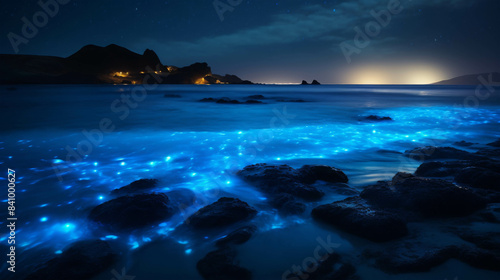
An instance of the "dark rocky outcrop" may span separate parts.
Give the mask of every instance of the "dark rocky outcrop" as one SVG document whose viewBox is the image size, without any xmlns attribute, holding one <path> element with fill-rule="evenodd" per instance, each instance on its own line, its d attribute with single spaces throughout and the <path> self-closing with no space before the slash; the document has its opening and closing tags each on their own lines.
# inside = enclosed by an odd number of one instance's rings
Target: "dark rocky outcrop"
<svg viewBox="0 0 500 280">
<path fill-rule="evenodd" d="M 428 160 L 448 159 L 469 160 L 474 160 L 485 159 L 485 157 L 475 154 L 470 153 L 466 151 L 461 150 L 451 147 L 440 147 L 428 146 L 426 147 L 421 147 L 410 150 L 405 151 L 404 155 L 415 160 L 421 161 Z"/>
<path fill-rule="evenodd" d="M 494 147 L 500 147 L 500 139 L 499 139 L 495 141 L 487 144 L 488 145 Z"/>
<path fill-rule="evenodd" d="M 116 261 L 117 255 L 112 250 L 107 242 L 100 240 L 88 240 L 84 241 L 81 241 L 71 244 L 68 248 L 64 250 L 62 254 L 50 260 L 41 266 L 34 272 L 26 277 L 27 280 L 65 279 L 72 279 L 83 280 L 90 279 L 93 277 L 109 268 Z"/>
<path fill-rule="evenodd" d="M 279 210 L 281 214 L 290 215 L 302 213 L 305 209 L 305 205 L 297 199 L 312 201 L 321 199 L 325 193 L 311 184 L 319 180 L 331 183 L 344 183 L 348 181 L 347 176 L 340 170 L 329 166 L 319 165 L 306 165 L 299 169 L 295 169 L 287 165 L 281 165 L 277 166 L 264 164 L 254 164 L 246 167 L 242 170 L 238 172 L 238 176 L 271 196 L 270 203 Z"/>
<path fill-rule="evenodd" d="M 223 197 L 211 204 L 202 208 L 188 218 L 185 222 L 188 225 L 194 228 L 200 229 L 221 227 L 229 225 L 242 221 L 248 220 L 254 217 L 258 213 L 255 209 L 246 203 L 236 198 Z"/>
<path fill-rule="evenodd" d="M 463 140 L 459 142 L 455 142 L 454 145 L 462 147 L 469 147 L 474 145 L 475 143 L 464 141 Z"/>
<path fill-rule="evenodd" d="M 112 191 L 111 194 L 116 195 L 124 195 L 145 192 L 154 189 L 157 185 L 159 180 L 155 179 L 141 179 L 130 183 L 130 184 L 120 188 Z"/>
<path fill-rule="evenodd" d="M 466 75 L 453 78 L 448 80 L 444 80 L 433 84 L 438 85 L 472 85 L 476 86 L 480 84 L 481 82 L 478 78 L 482 76 L 483 78 L 487 80 L 492 81 L 493 84 L 498 84 L 500 81 L 500 73 L 496 72 L 492 72 L 488 73 L 483 73 L 470 75 Z"/>
<path fill-rule="evenodd" d="M 235 75 L 231 75 L 227 74 L 224 76 L 219 75 L 215 74 L 213 74 L 206 76 L 205 79 L 209 84 L 238 84 L 242 85 L 247 84 L 253 84 L 253 83 L 247 80 L 243 80 L 237 76 Z"/>
<path fill-rule="evenodd" d="M 469 189 L 461 187 L 447 181 L 436 179 L 428 179 L 417 177 L 410 177 L 390 186 L 382 183 L 372 186 L 368 186 L 359 195 L 373 205 L 386 209 L 390 208 L 404 210 L 426 217 L 446 217 L 465 216 L 485 207 L 487 201 Z"/>
<path fill-rule="evenodd" d="M 47 56 L 25 55 L 0 55 L 0 84 L 132 84 L 154 83 L 163 84 L 188 84 L 209 83 L 208 80 L 215 79 L 214 83 L 243 84 L 253 84 L 249 81 L 245 81 L 234 75 L 219 76 L 211 74 L 211 68 L 205 63 L 195 63 L 189 66 L 180 68 L 173 66 L 166 66 L 162 64 L 158 56 L 153 50 L 148 49 L 141 55 L 114 44 L 103 47 L 88 44 L 75 53 L 67 58 Z"/>
<path fill-rule="evenodd" d="M 247 269 L 240 267 L 238 262 L 236 259 L 237 252 L 232 248 L 228 247 L 223 248 L 209 253 L 197 263 L 197 269 L 204 279 L 209 280 L 250 280 L 252 276 L 251 272 Z"/>
<path fill-rule="evenodd" d="M 307 81 L 303 80 L 302 79 L 301 85 L 309 85 L 309 83 Z"/>
<path fill-rule="evenodd" d="M 261 95 L 250 95 L 252 96 L 248 96 L 247 99 L 259 100 L 266 99 L 265 96 Z"/>
<path fill-rule="evenodd" d="M 367 239 L 376 242 L 384 242 L 400 238 L 408 234 L 408 230 L 405 221 L 395 214 L 372 207 L 366 201 L 359 197 L 352 197 L 331 204 L 321 205 L 313 209 L 312 214 L 313 218 L 323 222 L 337 227 L 350 233 Z"/>
<path fill-rule="evenodd" d="M 242 244 L 248 241 L 253 235 L 257 230 L 257 226 L 252 225 L 248 226 L 242 227 L 232 232 L 226 236 L 218 240 L 217 239 L 216 245 L 219 247 L 223 247 L 233 245 L 237 245 Z"/>
<path fill-rule="evenodd" d="M 311 84 L 312 85 L 321 85 L 317 80 L 313 80 Z"/>
<path fill-rule="evenodd" d="M 111 229 L 118 230 L 128 230 L 153 225 L 169 218 L 175 213 L 175 209 L 171 204 L 168 197 L 163 194 L 154 194 L 142 194 L 131 196 L 124 196 L 106 202 L 95 207 L 89 214 L 89 219 Z"/>
<path fill-rule="evenodd" d="M 386 116 L 383 117 L 375 115 L 372 115 L 365 117 L 365 120 L 374 121 L 391 121 L 394 120 L 390 117 Z"/>
</svg>

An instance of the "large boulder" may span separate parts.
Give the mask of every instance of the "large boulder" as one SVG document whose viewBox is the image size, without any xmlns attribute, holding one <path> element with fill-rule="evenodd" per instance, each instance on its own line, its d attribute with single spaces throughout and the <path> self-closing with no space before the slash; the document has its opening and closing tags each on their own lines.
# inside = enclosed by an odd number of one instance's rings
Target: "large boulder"
<svg viewBox="0 0 500 280">
<path fill-rule="evenodd" d="M 460 187 L 450 182 L 443 180 L 415 177 L 408 178 L 396 184 L 390 185 L 382 183 L 372 186 L 368 186 L 361 192 L 360 196 L 372 204 L 384 209 L 394 208 L 409 211 L 427 217 L 451 217 L 468 215 L 486 206 L 486 200 L 468 188 Z"/>
<path fill-rule="evenodd" d="M 395 214 L 382 210 L 374 208 L 367 204 L 366 201 L 358 197 L 352 197 L 340 201 L 318 206 L 312 210 L 312 215 L 315 219 L 337 227 L 350 233 L 367 239 L 376 242 L 384 242 L 400 238 L 408 234 L 408 230 L 405 221 Z"/>
<path fill-rule="evenodd" d="M 484 157 L 476 154 L 471 153 L 451 147 L 443 147 L 428 146 L 424 147 L 420 147 L 405 151 L 404 155 L 415 160 L 422 161 L 426 160 L 449 159 L 469 160 L 484 159 Z"/>
<path fill-rule="evenodd" d="M 34 272 L 26 277 L 27 280 L 65 279 L 87 280 L 93 277 L 109 268 L 116 261 L 117 255 L 112 250 L 107 242 L 100 240 L 88 240 L 84 241 L 79 241 L 70 245 L 62 254 L 50 260 L 42 265 Z"/>
<path fill-rule="evenodd" d="M 225 247 L 223 248 L 209 253 L 197 263 L 197 269 L 204 279 L 209 280 L 250 280 L 252 275 L 250 271 L 247 269 L 240 267 L 238 262 L 236 259 L 237 254 L 235 250 L 229 247 Z"/>
<path fill-rule="evenodd" d="M 235 223 L 253 218 L 257 213 L 255 209 L 246 203 L 236 198 L 223 197 L 211 204 L 202 208 L 192 215 L 186 220 L 186 224 L 194 228 L 199 228 L 197 229 L 220 227 L 230 225 Z"/>
<path fill-rule="evenodd" d="M 158 183 L 158 179 L 140 179 L 118 189 L 113 190 L 110 194 L 117 195 L 125 195 L 137 193 L 146 192 L 156 187 Z"/>
<path fill-rule="evenodd" d="M 96 206 L 89 214 L 89 219 L 110 228 L 115 229 L 128 230 L 153 225 L 169 218 L 175 213 L 175 209 L 171 204 L 168 197 L 163 194 L 154 194 L 141 194 L 133 196 L 125 196 L 117 198 Z"/>
</svg>

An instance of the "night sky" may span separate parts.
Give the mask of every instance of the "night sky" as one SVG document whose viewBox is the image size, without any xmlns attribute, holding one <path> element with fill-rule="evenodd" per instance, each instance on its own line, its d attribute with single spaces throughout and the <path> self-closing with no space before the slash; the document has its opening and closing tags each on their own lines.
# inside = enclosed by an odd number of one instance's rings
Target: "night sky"
<svg viewBox="0 0 500 280">
<path fill-rule="evenodd" d="M 59 12 L 52 17 L 48 21 L 28 43 L 19 45 L 19 54 L 69 56 L 86 44 L 106 45 L 114 43 L 141 53 L 147 48 L 155 50 L 164 64 L 184 66 L 197 62 L 208 62 L 214 73 L 223 74 L 230 73 L 255 82 L 272 83 L 297 83 L 304 79 L 309 80 L 316 79 L 323 83 L 430 83 L 460 75 L 500 71 L 500 0 L 401 0 L 399 6 L 396 0 L 318 1 L 221 0 L 215 2 L 221 10 L 217 11 L 212 0 L 131 1 L 125 0 L 92 1 L 74 0 L 58 0 L 69 3 L 59 6 Z M 19 1 L 3 1 L 0 22 L 1 34 L 0 53 L 15 54 L 8 37 L 10 31 L 22 37 L 23 15 L 32 22 L 34 13 L 43 9 L 34 1 Z M 390 13 L 387 5 L 391 2 L 398 12 L 378 30 L 370 22 L 375 20 L 370 11 Z M 358 49 L 353 41 L 357 27 L 364 31 L 367 24 L 372 27 L 368 45 Z M 344 41 L 357 51 L 351 54 L 349 64 L 340 46 Z"/>
</svg>

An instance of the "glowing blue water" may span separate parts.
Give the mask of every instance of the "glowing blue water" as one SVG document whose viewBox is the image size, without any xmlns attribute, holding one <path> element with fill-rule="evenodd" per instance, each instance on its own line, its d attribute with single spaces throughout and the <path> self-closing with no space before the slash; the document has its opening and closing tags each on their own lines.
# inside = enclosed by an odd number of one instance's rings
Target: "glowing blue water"
<svg viewBox="0 0 500 280">
<path fill-rule="evenodd" d="M 474 87 L 342 86 L 300 87 L 294 86 L 162 86 L 148 92 L 146 99 L 129 108 L 129 115 L 121 120 L 122 112 L 113 112 L 111 104 L 122 95 L 131 93 L 132 87 L 118 86 L 23 86 L 14 91 L 1 90 L 1 118 L 4 122 L 0 146 L 0 167 L 15 169 L 17 176 L 18 245 L 26 263 L 39 252 L 55 255 L 71 242 L 85 238 L 99 238 L 125 246 L 132 252 L 143 250 L 134 259 L 143 258 L 155 250 L 147 245 L 171 236 L 179 248 L 171 253 L 173 258 L 183 255 L 184 261 L 193 264 L 210 250 L 210 243 L 224 233 L 209 233 L 201 239 L 175 230 L 186 216 L 223 195 L 239 197 L 261 210 L 256 220 L 262 232 L 275 231 L 290 235 L 286 229 L 297 227 L 313 235 L 323 233 L 311 223 L 308 213 L 299 217 L 281 218 L 266 204 L 266 196 L 236 178 L 233 173 L 247 165 L 262 162 L 300 167 L 304 164 L 327 164 L 343 169 L 350 178 L 350 185 L 358 188 L 378 180 L 388 179 L 401 170 L 413 171 L 419 164 L 396 154 L 413 147 L 425 145 L 450 145 L 461 140 L 484 143 L 500 138 L 500 101 L 498 95 L 493 95 L 487 100 L 481 100 L 472 108 L 463 108 L 465 98 L 474 96 Z M 198 201 L 195 206 L 154 228 L 125 234 L 104 232 L 90 225 L 86 218 L 91 208 L 110 199 L 109 191 L 141 178 L 156 178 L 161 180 L 157 191 L 167 191 L 179 188 L 189 188 L 197 193 Z M 109 118 L 116 127 L 113 133 L 104 133 L 101 141 L 80 155 L 82 159 L 68 158 L 68 151 L 88 140 L 81 131 L 97 129 L 102 118 Z M 257 93 L 267 97 L 262 105 L 228 105 L 196 102 L 201 98 L 226 96 L 241 100 Z M 372 114 L 392 117 L 394 122 L 366 122 L 361 118 Z M 329 192 L 322 203 L 345 197 Z M 304 99 L 306 103 L 282 103 L 281 99 Z M 180 94 L 182 98 L 164 98 L 165 93 Z M 286 270 L 290 260 L 285 259 L 278 271 Z M 132 265 L 138 274 L 147 274 L 145 269 Z M 3 233 L 0 242 L 6 244 Z M 197 272 L 190 272 L 194 278 Z M 54 166 L 60 171 L 55 173 Z"/>
</svg>

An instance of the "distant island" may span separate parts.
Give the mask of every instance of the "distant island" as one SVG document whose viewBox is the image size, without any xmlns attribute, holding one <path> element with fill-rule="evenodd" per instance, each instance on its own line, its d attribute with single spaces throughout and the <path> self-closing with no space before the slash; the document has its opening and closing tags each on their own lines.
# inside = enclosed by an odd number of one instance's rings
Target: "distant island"
<svg viewBox="0 0 500 280">
<path fill-rule="evenodd" d="M 436 85 L 475 85 L 482 84 L 478 77 L 482 77 L 485 79 L 490 80 L 490 74 L 491 76 L 491 81 L 498 83 L 500 83 L 500 73 L 496 72 L 492 72 L 494 73 L 487 73 L 468 75 L 461 76 L 453 78 L 448 80 L 444 80 L 433 84 Z"/>
<path fill-rule="evenodd" d="M 163 65 L 154 50 L 147 49 L 142 55 L 117 45 L 113 44 L 105 47 L 90 45 L 85 46 L 77 52 L 66 58 L 51 56 L 27 55 L 0 55 L 0 84 L 134 84 L 153 83 L 153 77 L 155 83 L 166 84 L 253 84 L 234 75 L 221 75 L 213 74 L 207 63 L 197 63 L 181 68 L 174 66 Z"/>
</svg>

